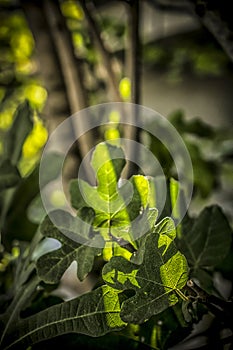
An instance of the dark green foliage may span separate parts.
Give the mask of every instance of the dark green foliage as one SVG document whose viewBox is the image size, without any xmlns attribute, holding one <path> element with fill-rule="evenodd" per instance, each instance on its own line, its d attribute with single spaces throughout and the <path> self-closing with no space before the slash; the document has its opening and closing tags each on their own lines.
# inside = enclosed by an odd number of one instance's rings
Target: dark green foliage
<svg viewBox="0 0 233 350">
<path fill-rule="evenodd" d="M 186 216 L 179 228 L 176 228 L 172 219 L 167 216 L 157 223 L 157 210 L 149 205 L 153 203 L 150 194 L 151 186 L 156 186 L 156 182 L 148 181 L 143 175 L 135 176 L 124 186 L 118 188 L 118 180 L 125 163 L 123 149 L 103 142 L 96 147 L 92 160 L 92 166 L 96 171 L 98 182 L 96 187 L 92 187 L 86 183 L 80 183 L 84 192 L 79 191 L 79 184 L 76 180 L 71 183 L 72 202 L 77 209 L 77 218 L 62 210 L 54 211 L 43 220 L 28 250 L 18 257 L 12 257 L 12 262 L 18 261 L 14 284 L 15 286 L 0 319 L 2 331 L 2 349 L 23 349 L 34 344 L 51 344 L 68 339 L 69 348 L 83 344 L 88 337 L 106 336 L 97 339 L 96 348 L 105 349 L 114 338 L 118 344 L 129 344 L 136 349 L 142 346 L 165 349 L 168 344 L 172 345 L 181 340 L 189 333 L 191 321 L 198 321 L 207 310 L 214 308 L 217 302 L 225 310 L 225 305 L 220 299 L 207 295 L 206 291 L 213 291 L 213 273 L 227 255 L 231 244 L 232 232 L 226 218 L 220 208 L 216 206 L 208 207 L 195 219 Z M 100 286 L 89 292 L 69 301 L 54 299 L 49 294 L 58 284 L 63 274 L 73 261 L 77 261 L 77 276 L 82 282 L 95 267 L 95 263 L 107 249 L 113 249 L 107 261 L 99 271 L 101 279 Z M 171 179 L 170 188 L 170 206 L 175 201 L 179 184 Z M 59 242 L 59 247 L 48 252 L 44 250 L 46 241 L 51 238 Z M 131 202 L 125 203 L 129 182 L 132 191 Z M 191 276 L 197 279 L 203 289 L 188 281 Z M 141 229 L 144 235 L 135 240 Z M 53 223 L 52 218 L 56 218 L 57 226 Z M 121 234 L 122 226 L 127 234 Z M 97 238 L 98 246 L 92 246 Z M 118 239 L 109 241 L 113 235 Z M 103 230 L 106 226 L 110 235 Z M 80 196 L 83 192 L 85 200 Z M 90 339 L 89 346 L 94 343 Z M 207 306 L 201 308 L 201 303 Z"/>
</svg>

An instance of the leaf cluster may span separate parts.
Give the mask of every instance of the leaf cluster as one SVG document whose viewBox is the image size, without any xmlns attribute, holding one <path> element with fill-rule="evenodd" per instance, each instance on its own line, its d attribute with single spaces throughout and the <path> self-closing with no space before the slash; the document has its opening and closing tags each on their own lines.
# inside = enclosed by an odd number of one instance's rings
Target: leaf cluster
<svg viewBox="0 0 233 350">
<path fill-rule="evenodd" d="M 223 314 L 232 304 L 211 295 L 217 291 L 214 285 L 214 273 L 230 252 L 232 232 L 227 219 L 219 207 L 215 206 L 207 208 L 196 218 L 191 218 L 187 215 L 180 225 L 176 227 L 172 218 L 165 216 L 158 221 L 158 210 L 152 206 L 155 182 L 142 175 L 134 175 L 128 181 L 120 179 L 125 163 L 123 148 L 104 142 L 95 147 L 91 163 L 96 175 L 97 185 L 93 186 L 82 180 L 72 180 L 70 188 L 72 206 L 76 209 L 76 216 L 61 210 L 52 211 L 42 221 L 30 245 L 25 249 L 21 246 L 21 254 L 12 261 L 17 262 L 14 284 L 11 288 L 11 293 L 0 318 L 2 332 L 1 345 L 3 349 L 33 347 L 49 344 L 67 339 L 70 347 L 80 344 L 91 337 L 98 337 L 96 348 L 105 348 L 112 336 L 118 344 L 131 343 L 133 348 L 147 346 L 154 348 L 165 348 L 184 338 L 190 331 L 192 323 L 219 304 Z M 80 281 L 85 281 L 95 268 L 96 262 L 101 260 L 99 281 L 92 291 L 67 301 L 54 298 L 51 294 L 57 287 L 64 273 L 74 260 L 77 264 L 77 276 Z M 176 195 L 178 183 L 173 179 L 170 184 L 170 206 L 175 201 L 172 196 Z M 57 244 L 50 250 L 44 250 L 50 239 Z M 229 327 L 231 318 L 228 311 L 228 319 L 222 327 Z M 10 168 L 9 174 L 14 175 L 15 171 Z M 99 339 L 103 339 L 103 343 L 99 343 Z"/>
</svg>

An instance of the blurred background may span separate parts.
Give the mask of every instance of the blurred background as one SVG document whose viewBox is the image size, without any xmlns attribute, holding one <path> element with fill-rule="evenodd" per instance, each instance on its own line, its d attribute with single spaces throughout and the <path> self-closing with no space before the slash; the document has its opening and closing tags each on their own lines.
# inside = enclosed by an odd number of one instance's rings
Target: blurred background
<svg viewBox="0 0 233 350">
<path fill-rule="evenodd" d="M 88 106 L 111 101 L 128 101 L 142 104 L 153 109 L 171 120 L 183 137 L 191 154 L 194 167 L 195 181 L 195 195 L 190 210 L 198 211 L 207 203 L 217 202 L 224 207 L 229 216 L 231 216 L 232 192 L 232 156 L 233 152 L 232 135 L 232 93 L 233 89 L 231 25 L 227 2 L 182 0 L 174 2 L 167 0 L 135 1 L 55 1 L 0 0 L 0 152 L 4 154 L 4 138 L 13 123 L 17 106 L 27 98 L 33 113 L 33 125 L 23 143 L 21 156 L 18 165 L 21 175 L 26 178 L 38 163 L 42 149 L 50 133 L 62 121 L 72 114 Z M 78 165 L 85 152 L 85 142 L 89 148 L 96 136 L 91 135 L 81 142 L 71 156 L 64 174 L 68 180 L 75 176 Z M 170 168 L 167 154 L 161 161 L 164 169 Z M 55 192 L 53 200 L 62 202 L 61 194 Z"/>
<path fill-rule="evenodd" d="M 207 205 L 215 203 L 221 206 L 233 225 L 233 127 L 232 122 L 233 98 L 233 32 L 230 5 L 227 0 L 128 0 L 123 1 L 85 0 L 81 1 L 65 0 L 0 0 L 0 175 L 6 175 L 9 167 L 15 174 L 15 187 L 0 192 L 0 226 L 4 247 L 0 243 L 0 253 L 4 257 L 0 262 L 0 271 L 4 274 L 7 266 L 18 254 L 18 241 L 31 241 L 40 223 L 46 214 L 39 194 L 39 167 L 42 151 L 51 132 L 63 121 L 71 115 L 87 107 L 106 102 L 118 101 L 138 103 L 151 108 L 169 119 L 181 135 L 190 153 L 194 171 L 194 193 L 189 210 L 191 214 L 197 214 Z M 167 149 L 156 139 L 147 133 L 118 128 L 117 119 L 112 116 L 116 128 L 96 130 L 84 135 L 72 148 L 66 160 L 63 172 L 64 185 L 68 196 L 69 180 L 77 176 L 79 165 L 86 152 L 100 141 L 127 136 L 127 131 L 137 141 L 146 145 L 158 159 L 166 176 L 177 178 L 174 165 Z M 60 286 L 58 295 L 66 300 L 90 290 L 97 281 L 94 273 L 84 282 L 77 281 L 74 263 L 65 273 Z M 227 298 L 230 291 L 233 266 L 232 254 L 225 260 L 222 275 L 218 274 L 215 281 L 219 288 L 223 285 L 222 294 Z M 57 176 L 61 160 L 57 154 L 47 160 L 47 173 L 43 186 Z M 59 209 L 64 203 L 64 195 L 53 187 L 49 200 Z M 4 249 L 11 253 L 3 255 Z M 4 163 L 5 159 L 10 159 L 10 163 Z M 227 279 L 222 282 L 223 274 Z"/>
</svg>

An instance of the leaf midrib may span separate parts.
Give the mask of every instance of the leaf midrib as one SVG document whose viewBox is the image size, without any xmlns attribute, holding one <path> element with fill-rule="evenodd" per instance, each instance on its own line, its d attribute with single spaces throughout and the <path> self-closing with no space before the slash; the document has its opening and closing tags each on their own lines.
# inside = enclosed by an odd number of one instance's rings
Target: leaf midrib
<svg viewBox="0 0 233 350">
<path fill-rule="evenodd" d="M 90 317 L 97 314 L 107 314 L 111 313 L 112 314 L 119 313 L 119 311 L 114 311 L 110 310 L 112 311 L 97 311 L 83 315 L 79 315 L 72 317 L 60 319 L 57 321 L 55 321 L 48 323 L 47 324 L 36 328 L 22 336 L 12 343 L 8 345 L 5 349 L 8 349 L 16 344 L 20 342 L 25 338 L 31 335 L 36 332 L 40 331 L 40 330 L 51 326 L 57 324 L 70 321 L 73 320 L 82 319 L 88 317 Z M 84 333 L 83 333 L 81 334 L 86 334 Z M 20 327 L 20 324 L 19 325 Z"/>
</svg>

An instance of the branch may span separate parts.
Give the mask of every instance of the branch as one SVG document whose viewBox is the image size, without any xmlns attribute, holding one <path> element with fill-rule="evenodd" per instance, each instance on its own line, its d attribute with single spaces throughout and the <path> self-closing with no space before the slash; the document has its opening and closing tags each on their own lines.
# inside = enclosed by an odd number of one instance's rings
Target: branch
<svg viewBox="0 0 233 350">
<path fill-rule="evenodd" d="M 193 11 L 198 17 L 201 22 L 215 38 L 220 45 L 233 63 L 233 33 L 228 22 L 223 20 L 220 14 L 217 10 L 214 11 L 207 8 L 207 4 L 204 1 L 201 3 L 202 7 L 197 1 L 194 5 L 192 2 Z"/>
<path fill-rule="evenodd" d="M 65 87 L 60 64 L 57 56 L 52 37 L 40 3 L 37 1 L 21 0 L 20 3 L 34 38 L 36 51 L 36 57 L 39 64 L 39 71 L 44 84 L 48 92 L 48 96 L 43 113 L 46 117 L 46 122 L 49 132 L 53 131 L 67 116 L 71 113 Z"/>
<path fill-rule="evenodd" d="M 182 0 L 175 2 L 172 0 L 153 0 L 148 2 L 159 10 L 176 12 L 183 13 L 188 13 L 196 16 L 200 21 L 214 37 L 226 53 L 233 62 L 233 33 L 231 28 L 231 24 L 229 21 L 223 19 L 222 16 L 223 8 L 227 14 L 229 8 L 227 7 L 225 10 L 225 4 L 221 8 L 221 2 L 211 2 L 211 0 Z"/>
<path fill-rule="evenodd" d="M 45 13 L 56 48 L 58 57 L 60 62 L 65 84 L 72 115 L 88 106 L 88 100 L 86 90 L 83 81 L 84 81 L 80 63 L 78 64 L 74 53 L 74 49 L 71 35 L 67 27 L 64 17 L 61 12 L 59 2 L 58 0 L 47 0 L 43 2 Z M 83 131 L 89 126 L 84 117 L 77 122 L 76 121 L 72 124 L 75 135 L 82 135 L 77 138 L 78 149 L 82 159 L 88 154 L 93 145 L 94 139 L 92 131 L 84 133 Z M 89 173 L 86 162 L 84 165 L 86 177 L 92 182 Z"/>
<path fill-rule="evenodd" d="M 161 11 L 165 11 L 175 13 L 185 13 L 189 14 L 191 13 L 190 6 L 184 3 L 184 1 L 180 2 L 181 3 L 172 1 L 168 2 L 163 2 L 156 0 L 147 0 L 147 3 L 157 9 Z"/>
<path fill-rule="evenodd" d="M 232 309 L 233 305 L 231 301 L 226 301 L 215 296 L 207 293 L 200 287 L 191 279 L 187 282 L 187 287 L 191 289 L 195 294 L 195 298 L 196 298 L 202 302 L 202 303 L 207 305 L 213 312 L 214 313 L 224 312 L 224 313 L 227 318 L 231 318 L 232 316 Z"/>
<path fill-rule="evenodd" d="M 46 0 L 44 3 L 44 10 L 56 48 L 64 78 L 67 94 L 70 106 L 71 112 L 73 114 L 87 107 L 88 105 L 86 91 L 83 82 L 83 78 L 81 70 L 77 63 L 77 61 L 74 53 L 74 49 L 71 36 L 66 25 L 65 20 L 61 12 L 58 1 Z M 83 158 L 86 155 L 91 147 L 92 141 L 89 134 L 86 134 L 85 137 L 79 139 L 78 141 L 80 149 L 80 153 Z M 82 125 L 79 125 L 85 121 L 80 119 L 80 124 L 74 127 L 82 129 Z"/>
<path fill-rule="evenodd" d="M 77 65 L 76 56 L 75 58 L 74 49 L 70 33 L 67 28 L 65 20 L 60 10 L 59 3 L 57 0 L 52 1 L 48 0 L 44 2 L 44 10 L 46 17 L 54 42 L 60 62 L 62 71 L 64 78 L 71 109 L 71 112 L 74 113 L 82 109 L 87 107 L 87 97 L 83 83 L 83 79 L 81 71 Z"/>
<path fill-rule="evenodd" d="M 131 85 L 131 102 L 136 105 L 140 104 L 141 71 L 141 58 L 140 29 L 140 0 L 135 0 L 127 3 L 128 21 L 128 46 L 126 52 L 127 75 L 130 77 Z M 135 125 L 137 125 L 138 113 L 138 106 L 132 105 L 131 109 L 132 121 L 132 125 L 125 126 L 125 138 L 133 140 L 140 143 L 140 131 Z M 137 150 L 135 147 L 131 147 L 129 151 L 129 159 L 134 160 L 134 164 L 132 161 L 127 164 L 126 171 L 126 177 L 129 177 L 138 172 L 138 166 L 136 165 L 136 161 L 138 158 Z"/>
<path fill-rule="evenodd" d="M 139 16 L 139 0 L 134 0 L 129 7 L 128 16 L 129 20 L 128 21 L 129 34 L 128 41 L 128 64 L 129 74 L 131 82 L 131 102 L 136 104 L 140 104 L 140 95 L 141 71 L 140 67 L 141 63 L 141 48 L 139 34 L 140 19 Z"/>
<path fill-rule="evenodd" d="M 103 65 L 104 65 L 109 79 L 108 83 L 109 87 L 113 100 L 114 101 L 119 102 L 122 100 L 119 92 L 118 85 L 114 72 L 112 65 L 111 57 L 108 51 L 105 47 L 103 41 L 102 42 L 100 31 L 98 27 L 92 14 L 91 4 L 87 5 L 85 0 L 81 0 L 80 3 L 84 12 L 87 21 L 96 43 L 98 49 L 102 57 L 103 61 Z M 93 3 L 92 6 L 93 8 Z"/>
<path fill-rule="evenodd" d="M 37 0 L 32 1 L 28 0 L 21 0 L 21 4 L 24 11 L 35 40 L 36 49 L 40 64 L 40 70 L 45 86 L 48 91 L 48 97 L 45 109 L 43 113 L 48 121 L 48 129 L 50 133 L 64 120 L 72 114 L 87 106 L 85 91 L 82 83 L 83 79 L 80 70 L 78 70 L 76 58 L 73 51 L 73 47 L 71 37 L 66 25 L 65 20 L 61 13 L 58 1 L 45 0 L 41 2 Z M 64 168 L 69 170 L 63 174 L 66 179 L 65 185 L 67 185 L 69 178 L 77 175 L 77 153 L 80 159 L 88 152 L 91 147 L 91 139 L 90 135 L 86 134 L 78 140 L 78 147 L 69 155 L 69 159 Z M 78 125 L 73 126 L 74 133 L 78 128 L 82 128 L 85 121 L 81 119 Z M 68 163 L 71 169 L 66 168 Z"/>
</svg>

